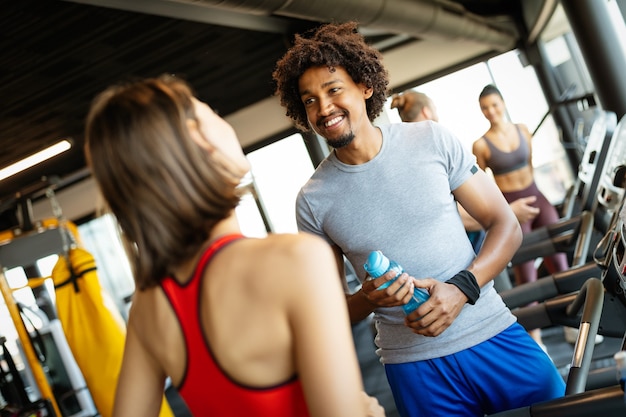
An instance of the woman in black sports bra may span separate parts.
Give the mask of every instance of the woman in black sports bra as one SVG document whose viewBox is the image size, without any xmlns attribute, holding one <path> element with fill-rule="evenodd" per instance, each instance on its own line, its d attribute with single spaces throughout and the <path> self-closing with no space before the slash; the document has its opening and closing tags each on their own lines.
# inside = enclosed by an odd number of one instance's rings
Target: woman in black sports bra
<svg viewBox="0 0 626 417">
<path fill-rule="evenodd" d="M 482 113 L 490 123 L 490 129 L 473 144 L 473 152 L 476 156 L 478 165 L 483 169 L 490 168 L 494 176 L 495 181 L 507 200 L 511 202 L 521 197 L 536 196 L 536 201 L 532 204 L 540 209 L 539 214 L 532 220 L 521 223 L 522 233 L 527 233 L 536 228 L 550 224 L 559 220 L 558 212 L 539 190 L 534 180 L 532 162 L 532 135 L 524 124 L 515 124 L 507 120 L 504 100 L 499 90 L 494 85 L 486 85 L 479 96 L 479 102 Z M 514 267 L 516 285 L 537 281 L 537 272 L 533 260 Z M 565 254 L 560 253 L 543 259 L 549 272 L 553 273 L 568 269 L 568 262 Z M 532 336 L 540 343 L 539 331 Z"/>
</svg>

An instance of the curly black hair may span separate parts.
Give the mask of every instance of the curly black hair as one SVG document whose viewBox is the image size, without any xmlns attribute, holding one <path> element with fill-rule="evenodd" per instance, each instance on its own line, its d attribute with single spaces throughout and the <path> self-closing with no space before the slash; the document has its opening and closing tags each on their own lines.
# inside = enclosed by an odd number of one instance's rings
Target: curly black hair
<svg viewBox="0 0 626 417">
<path fill-rule="evenodd" d="M 286 115 L 292 119 L 298 127 L 305 131 L 310 129 L 307 118 L 306 111 L 301 99 L 298 85 L 299 79 L 304 72 L 312 67 L 325 66 L 329 68 L 340 67 L 344 68 L 355 83 L 361 83 L 373 89 L 373 95 L 366 102 L 368 118 L 372 121 L 380 114 L 385 104 L 388 93 L 389 74 L 382 64 L 382 56 L 380 52 L 366 43 L 365 39 L 357 30 L 357 22 L 347 22 L 340 24 L 334 23 L 326 24 L 311 32 L 295 36 L 294 44 L 278 62 L 272 75 L 277 85 L 276 93 L 280 98 L 281 105 L 286 108 Z"/>
</svg>

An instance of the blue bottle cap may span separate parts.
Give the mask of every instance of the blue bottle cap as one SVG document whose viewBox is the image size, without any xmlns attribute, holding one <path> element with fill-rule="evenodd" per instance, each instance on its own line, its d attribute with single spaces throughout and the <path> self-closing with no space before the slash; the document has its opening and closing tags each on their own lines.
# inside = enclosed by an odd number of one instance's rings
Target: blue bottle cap
<svg viewBox="0 0 626 417">
<path fill-rule="evenodd" d="M 379 251 L 372 251 L 369 255 L 367 261 L 363 266 L 365 270 L 368 274 L 374 278 L 376 278 L 384 274 L 388 270 L 390 263 L 388 258 Z"/>
</svg>

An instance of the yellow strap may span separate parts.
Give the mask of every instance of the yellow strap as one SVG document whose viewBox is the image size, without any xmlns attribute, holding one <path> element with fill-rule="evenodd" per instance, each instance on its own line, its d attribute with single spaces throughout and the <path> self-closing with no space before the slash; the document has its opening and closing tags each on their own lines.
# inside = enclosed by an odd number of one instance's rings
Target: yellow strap
<svg viewBox="0 0 626 417">
<path fill-rule="evenodd" d="M 28 287 L 32 289 L 38 288 L 44 284 L 46 279 L 51 279 L 51 277 L 28 277 L 26 285 L 18 287 L 15 287 L 11 288 L 11 291 L 14 292 Z"/>
</svg>

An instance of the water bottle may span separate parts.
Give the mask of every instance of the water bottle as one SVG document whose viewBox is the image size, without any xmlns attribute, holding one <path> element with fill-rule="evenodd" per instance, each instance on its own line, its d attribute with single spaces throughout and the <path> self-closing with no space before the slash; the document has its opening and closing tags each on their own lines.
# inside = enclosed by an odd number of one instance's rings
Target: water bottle
<svg viewBox="0 0 626 417">
<path fill-rule="evenodd" d="M 363 265 L 366 272 L 373 278 L 377 278 L 392 270 L 396 273 L 395 278 L 386 282 L 378 288 L 379 290 L 388 287 L 399 276 L 405 271 L 397 262 L 390 260 L 380 251 L 372 251 L 369 255 L 366 263 Z M 415 310 L 424 302 L 429 298 L 429 294 L 425 290 L 418 288 L 414 288 L 414 292 L 412 298 L 407 304 L 403 305 L 404 312 L 408 315 Z"/>
</svg>

